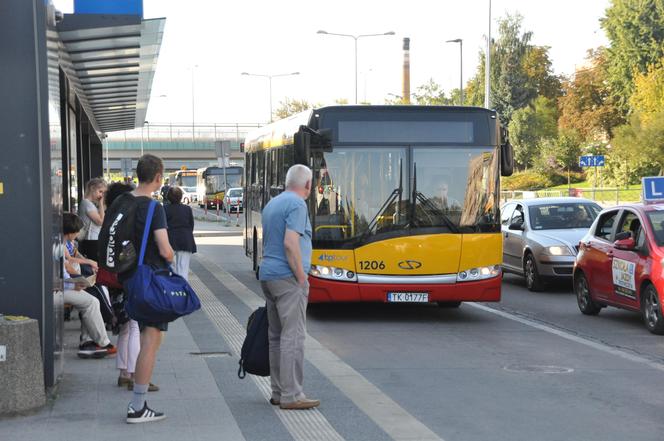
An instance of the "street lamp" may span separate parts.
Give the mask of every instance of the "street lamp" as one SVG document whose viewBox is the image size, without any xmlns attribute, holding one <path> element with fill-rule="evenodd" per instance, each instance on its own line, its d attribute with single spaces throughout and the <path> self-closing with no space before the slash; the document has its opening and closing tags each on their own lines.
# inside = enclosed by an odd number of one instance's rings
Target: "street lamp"
<svg viewBox="0 0 664 441">
<path fill-rule="evenodd" d="M 191 77 L 192 111 L 192 148 L 194 148 L 195 140 L 195 83 L 194 79 L 195 75 L 195 69 L 199 65 L 195 65 L 191 67 Z"/>
<path fill-rule="evenodd" d="M 146 124 L 148 125 L 148 139 L 149 137 L 149 121 L 146 120 L 141 127 L 141 157 L 143 156 L 144 152 L 144 134 L 143 129 Z"/>
<path fill-rule="evenodd" d="M 329 32 L 322 30 L 318 30 L 317 34 L 329 35 L 345 37 L 353 38 L 354 40 L 355 69 L 355 105 L 358 101 L 357 97 L 358 93 L 358 67 L 357 46 L 357 42 L 359 38 L 367 37 L 395 35 L 395 32 L 391 31 L 383 33 L 373 34 L 366 34 L 356 35 L 336 33 Z"/>
<path fill-rule="evenodd" d="M 447 43 L 459 43 L 460 53 L 460 106 L 463 106 L 464 101 L 463 90 L 463 49 L 462 51 L 463 44 L 463 40 L 460 38 L 456 38 L 458 39 L 447 40 Z"/>
<path fill-rule="evenodd" d="M 491 0 L 489 0 L 488 17 L 488 31 L 486 52 L 485 75 L 485 108 L 489 109 L 491 105 L 490 90 L 490 82 L 491 60 L 491 53 L 490 55 L 491 47 Z"/>
<path fill-rule="evenodd" d="M 279 74 L 259 74 L 244 72 L 240 74 L 246 76 L 251 76 L 268 78 L 269 82 L 269 98 L 270 118 L 270 122 L 273 122 L 272 95 L 272 78 L 289 76 L 300 75 L 300 72 L 285 73 Z"/>
</svg>

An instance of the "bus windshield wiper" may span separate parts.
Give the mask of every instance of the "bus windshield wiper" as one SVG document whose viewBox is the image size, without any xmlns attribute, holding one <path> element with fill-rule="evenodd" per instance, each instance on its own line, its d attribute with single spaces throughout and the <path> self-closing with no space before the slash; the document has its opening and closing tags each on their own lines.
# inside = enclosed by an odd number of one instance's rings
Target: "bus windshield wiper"
<svg viewBox="0 0 664 441">
<path fill-rule="evenodd" d="M 386 200 L 382 205 L 376 214 L 369 223 L 367 228 L 360 238 L 361 241 L 367 237 L 377 225 L 378 220 L 392 203 L 397 199 L 397 205 L 395 209 L 395 219 L 398 224 L 400 217 L 400 208 L 402 200 L 403 186 L 403 178 L 402 159 L 400 159 L 399 164 L 400 169 L 399 172 L 399 186 L 392 191 Z"/>
<path fill-rule="evenodd" d="M 414 163 L 413 181 L 412 200 L 410 215 L 410 221 L 411 225 L 416 227 L 415 222 L 416 207 L 418 202 L 419 202 L 426 212 L 427 211 L 439 217 L 450 231 L 454 233 L 459 233 L 459 229 L 448 216 L 427 197 L 424 194 L 417 190 L 417 176 L 416 163 Z"/>
</svg>

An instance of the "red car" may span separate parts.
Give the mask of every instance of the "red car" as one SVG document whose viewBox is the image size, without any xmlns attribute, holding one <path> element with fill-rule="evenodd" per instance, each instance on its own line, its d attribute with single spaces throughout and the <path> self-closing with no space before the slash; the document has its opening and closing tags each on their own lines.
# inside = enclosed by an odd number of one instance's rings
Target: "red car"
<svg viewBox="0 0 664 441">
<path fill-rule="evenodd" d="M 574 289 L 581 312 L 587 315 L 597 315 L 603 307 L 611 306 L 640 312 L 649 331 L 655 334 L 664 334 L 664 319 L 661 299 L 664 292 L 664 204 L 647 205 L 635 204 L 607 208 L 601 212 L 579 244 L 579 249 L 574 268 Z"/>
</svg>

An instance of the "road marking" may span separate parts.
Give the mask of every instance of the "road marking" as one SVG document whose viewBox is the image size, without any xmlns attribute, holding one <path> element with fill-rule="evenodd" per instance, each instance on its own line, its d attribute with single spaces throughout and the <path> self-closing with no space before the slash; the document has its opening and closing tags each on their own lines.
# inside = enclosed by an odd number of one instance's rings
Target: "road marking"
<svg viewBox="0 0 664 441">
<path fill-rule="evenodd" d="M 305 343 L 305 357 L 309 361 L 340 390 L 363 412 L 367 415 L 384 431 L 395 441 L 445 441 L 389 397 L 373 384 L 307 333 Z M 198 254 L 194 257 L 225 286 L 252 310 L 264 305 L 265 301 L 231 274 L 221 268 L 209 259 Z"/>
<path fill-rule="evenodd" d="M 271 389 L 269 377 L 260 377 L 249 375 L 265 397 L 266 405 L 272 407 L 286 428 L 296 441 L 344 441 L 343 437 L 334 429 L 318 409 L 313 409 L 305 411 L 295 411 L 281 410 L 276 406 L 272 406 L 267 403 L 271 395 Z M 190 274 L 190 283 L 201 300 L 202 308 L 205 313 L 215 325 L 235 355 L 239 357 L 246 333 L 245 329 L 225 306 L 214 295 L 200 279 L 194 274 Z"/>
<path fill-rule="evenodd" d="M 611 346 L 600 342 L 593 341 L 566 331 L 549 326 L 529 319 L 477 303 L 471 302 L 464 302 L 468 305 L 473 307 L 502 317 L 557 336 L 604 352 L 634 362 L 640 363 L 657 370 L 664 371 L 664 364 L 649 359 Z"/>
</svg>

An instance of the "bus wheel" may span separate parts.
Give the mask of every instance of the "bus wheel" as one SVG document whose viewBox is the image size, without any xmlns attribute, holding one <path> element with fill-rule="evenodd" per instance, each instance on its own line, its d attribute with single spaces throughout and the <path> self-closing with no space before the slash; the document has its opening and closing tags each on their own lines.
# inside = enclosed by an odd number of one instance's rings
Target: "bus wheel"
<svg viewBox="0 0 664 441">
<path fill-rule="evenodd" d="M 442 308 L 459 308 L 462 302 L 460 301 L 440 301 L 436 303 L 438 304 L 438 306 Z"/>
</svg>

